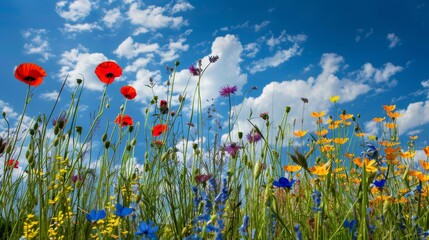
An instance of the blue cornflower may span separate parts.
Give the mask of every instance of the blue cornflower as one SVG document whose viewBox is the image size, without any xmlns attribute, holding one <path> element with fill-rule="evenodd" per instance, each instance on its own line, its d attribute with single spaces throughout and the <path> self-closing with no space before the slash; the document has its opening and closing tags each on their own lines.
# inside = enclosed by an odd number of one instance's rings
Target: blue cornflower
<svg viewBox="0 0 429 240">
<path fill-rule="evenodd" d="M 312 199 L 314 204 L 313 211 L 317 212 L 322 210 L 320 206 L 321 204 L 321 198 L 322 194 L 319 191 L 315 190 L 314 191 L 311 195 Z"/>
<path fill-rule="evenodd" d="M 386 179 L 381 179 L 383 180 L 374 180 L 373 183 L 378 189 L 382 190 L 386 182 Z"/>
<path fill-rule="evenodd" d="M 378 155 L 378 151 L 375 146 L 371 143 L 366 143 L 367 150 L 363 152 L 362 153 L 367 156 L 367 157 L 371 159 L 375 159 L 377 162 L 377 163 L 379 162 Z"/>
<path fill-rule="evenodd" d="M 158 229 L 158 225 L 157 227 L 153 222 L 149 220 L 150 221 L 144 222 L 145 221 L 140 222 L 140 223 L 137 229 L 137 232 L 134 234 L 139 236 L 142 235 L 142 240 L 145 239 L 157 239 L 156 233 Z"/>
<path fill-rule="evenodd" d="M 344 229 L 345 228 L 348 228 L 351 234 L 352 233 L 353 233 L 357 225 L 357 221 L 356 220 L 352 220 L 350 221 L 347 219 L 346 219 L 343 224 Z"/>
<path fill-rule="evenodd" d="M 86 215 L 87 220 L 91 222 L 91 223 L 95 223 L 100 220 L 105 218 L 106 217 L 106 213 L 105 210 L 96 211 L 95 209 L 92 209 L 89 214 Z"/>
<path fill-rule="evenodd" d="M 114 214 L 120 217 L 125 217 L 131 215 L 133 213 L 133 209 L 127 207 L 123 207 L 120 203 L 116 204 L 116 210 Z"/>
<path fill-rule="evenodd" d="M 302 240 L 302 232 L 300 230 L 300 226 L 301 225 L 297 224 L 294 226 L 294 230 L 296 234 L 296 240 Z"/>
<path fill-rule="evenodd" d="M 248 229 L 247 231 L 249 220 L 249 216 L 247 215 L 246 214 L 243 218 L 243 224 L 240 226 L 239 231 L 240 236 L 245 237 L 249 236 L 248 235 L 248 231 L 247 233 Z"/>
<path fill-rule="evenodd" d="M 273 185 L 280 188 L 284 188 L 291 189 L 293 185 L 296 180 L 290 180 L 284 177 L 279 177 L 281 178 L 277 181 L 275 181 L 274 180 Z"/>
</svg>

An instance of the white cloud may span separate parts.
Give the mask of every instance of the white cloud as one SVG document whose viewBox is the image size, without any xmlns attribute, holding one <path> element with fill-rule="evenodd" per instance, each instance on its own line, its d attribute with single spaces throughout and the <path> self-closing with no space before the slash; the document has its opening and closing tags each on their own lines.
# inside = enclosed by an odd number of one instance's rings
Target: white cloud
<svg viewBox="0 0 429 240">
<path fill-rule="evenodd" d="M 263 28 L 269 25 L 270 23 L 270 21 L 266 21 L 268 20 L 261 22 L 260 24 L 256 24 L 254 27 L 255 31 L 258 32 Z"/>
<path fill-rule="evenodd" d="M 173 7 L 171 10 L 171 12 L 172 14 L 180 12 L 189 11 L 187 10 L 192 10 L 195 8 L 188 2 L 183 0 L 179 0 Z"/>
<path fill-rule="evenodd" d="M 102 28 L 95 23 L 86 23 L 72 24 L 66 23 L 64 26 L 64 31 L 70 33 L 90 32 L 91 32 L 96 29 L 100 30 Z"/>
<path fill-rule="evenodd" d="M 144 58 L 142 57 L 137 58 L 132 64 L 126 66 L 124 69 L 125 72 L 136 72 L 140 69 L 145 68 L 149 62 L 153 59 L 154 55 L 152 54 L 147 54 Z"/>
<path fill-rule="evenodd" d="M 395 65 L 389 62 L 385 64 L 384 64 L 382 68 L 379 69 L 374 67 L 371 63 L 365 63 L 362 67 L 360 71 L 358 73 L 360 79 L 365 81 L 372 80 L 370 81 L 375 81 L 375 83 L 380 83 L 389 81 L 393 75 L 403 70 L 403 67 L 399 66 L 395 66 Z"/>
<path fill-rule="evenodd" d="M 181 17 L 173 17 L 165 15 L 167 8 L 151 5 L 144 9 L 140 9 L 140 5 L 137 3 L 132 3 L 129 9 L 128 13 L 128 17 L 131 21 L 132 24 L 139 26 L 135 33 L 135 35 L 139 33 L 143 33 L 169 27 L 172 28 L 179 28 L 184 25 L 187 25 L 187 22 Z"/>
<path fill-rule="evenodd" d="M 291 111 L 288 118 L 290 123 L 293 124 L 293 119 L 297 119 L 297 124 L 296 129 L 304 128 L 305 130 L 314 129 L 314 122 L 309 117 L 305 117 L 304 127 L 301 127 L 301 120 L 303 104 L 301 98 L 304 97 L 309 100 L 305 108 L 305 116 L 314 111 L 325 111 L 328 113 L 335 106 L 329 101 L 329 97 L 333 95 L 340 95 L 342 103 L 350 102 L 371 90 L 370 86 L 354 81 L 339 78 L 336 73 L 340 68 L 344 61 L 342 57 L 332 53 L 322 55 L 320 63 L 322 70 L 320 74 L 316 77 L 310 77 L 306 80 L 295 79 L 278 82 L 271 82 L 263 88 L 261 95 L 254 97 L 245 98 L 239 107 L 242 108 L 238 121 L 238 124 L 235 128 L 231 136 L 235 136 L 238 129 L 246 133 L 250 131 L 251 127 L 247 120 L 252 109 L 253 116 L 257 116 L 261 113 L 268 112 L 270 117 L 270 121 L 275 127 L 280 123 L 286 106 L 291 106 Z M 258 117 L 253 120 L 262 130 L 263 123 Z"/>
<path fill-rule="evenodd" d="M 429 88 L 429 78 L 428 80 L 422 81 L 421 84 L 424 88 Z"/>
<path fill-rule="evenodd" d="M 43 93 L 40 95 L 40 98 L 43 99 L 50 101 L 53 101 L 57 100 L 59 93 L 58 91 L 54 90 L 53 92 L 49 92 Z"/>
<path fill-rule="evenodd" d="M 128 59 L 134 58 L 135 57 L 142 53 L 148 53 L 157 51 L 159 49 L 159 45 L 157 43 L 151 44 L 147 44 L 134 42 L 134 41 L 132 37 L 127 37 L 117 48 L 114 52 L 118 57 L 124 57 Z"/>
<path fill-rule="evenodd" d="M 81 20 L 85 18 L 90 14 L 92 5 L 91 4 L 90 0 L 76 0 L 72 2 L 64 1 L 66 0 L 61 0 L 56 3 L 56 11 L 60 16 L 66 20 L 71 21 L 76 21 Z"/>
<path fill-rule="evenodd" d="M 10 104 L 2 100 L 0 100 L 0 111 L 5 113 L 8 120 L 10 124 L 10 128 L 9 130 L 10 132 L 14 132 L 15 128 L 16 128 L 19 121 L 17 120 L 21 118 L 21 114 L 16 112 Z M 32 118 L 24 114 L 23 121 L 21 126 L 21 130 L 28 129 L 30 129 L 29 128 L 31 124 Z M 9 127 L 6 121 L 0 121 L 0 136 L 3 136 L 7 135 L 8 127 Z"/>
<path fill-rule="evenodd" d="M 287 61 L 292 57 L 301 54 L 302 50 L 298 45 L 299 44 L 294 44 L 293 46 L 288 49 L 278 50 L 275 54 L 275 55 L 260 59 L 251 63 L 249 68 L 249 72 L 253 74 L 257 72 L 261 72 L 266 70 L 267 68 L 272 67 L 276 67 L 283 63 Z"/>
<path fill-rule="evenodd" d="M 178 60 L 179 57 L 178 52 L 181 51 L 186 51 L 189 49 L 189 45 L 183 43 L 187 40 L 185 38 L 180 38 L 178 41 L 174 42 L 175 41 L 170 41 L 168 45 L 166 47 L 167 50 L 159 53 L 161 57 L 161 63 L 163 63 L 171 61 Z"/>
<path fill-rule="evenodd" d="M 259 51 L 260 50 L 257 43 L 253 42 L 254 43 L 250 43 L 244 46 L 243 53 L 246 57 L 253 58 L 254 58 Z"/>
<path fill-rule="evenodd" d="M 355 41 L 358 42 L 363 38 L 367 38 L 372 35 L 374 31 L 373 28 L 368 29 L 370 30 L 360 29 L 357 30 L 357 35 L 355 37 Z"/>
<path fill-rule="evenodd" d="M 116 25 L 118 25 L 122 22 L 120 9 L 118 8 L 114 8 L 105 12 L 105 15 L 102 20 L 107 27 L 111 28 Z"/>
<path fill-rule="evenodd" d="M 393 33 L 389 33 L 387 36 L 387 38 L 389 41 L 390 42 L 388 47 L 391 48 L 393 48 L 399 45 L 400 43 L 401 42 L 399 37 Z"/>
<path fill-rule="evenodd" d="M 78 47 L 64 52 L 61 56 L 59 63 L 61 67 L 59 74 L 60 79 L 65 79 L 68 75 L 67 85 L 72 88 L 76 87 L 77 85 L 76 79 L 84 79 L 84 87 L 90 90 L 99 91 L 103 90 L 104 83 L 100 82 L 94 72 L 97 65 L 109 59 L 101 53 L 89 53 L 87 49 L 81 46 Z"/>
<path fill-rule="evenodd" d="M 44 29 L 29 29 L 27 30 L 22 32 L 23 37 L 30 43 L 24 43 L 24 52 L 27 54 L 37 54 L 41 55 L 43 61 L 45 61 L 49 59 L 49 58 L 53 56 L 51 53 L 47 36 L 47 31 Z"/>
<path fill-rule="evenodd" d="M 407 107 L 406 109 L 398 110 L 403 115 L 397 119 L 398 126 L 400 133 L 401 134 L 405 133 L 410 130 L 412 130 L 412 129 L 429 123 L 429 102 L 428 100 L 424 102 L 418 102 L 410 103 Z"/>
</svg>

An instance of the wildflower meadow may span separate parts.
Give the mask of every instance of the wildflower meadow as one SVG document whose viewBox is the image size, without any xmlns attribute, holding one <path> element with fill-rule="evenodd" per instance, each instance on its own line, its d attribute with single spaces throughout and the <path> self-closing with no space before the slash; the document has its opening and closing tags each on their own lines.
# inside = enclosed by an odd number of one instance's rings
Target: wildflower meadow
<svg viewBox="0 0 429 240">
<path fill-rule="evenodd" d="M 31 117 L 31 124 L 24 127 L 23 122 L 34 95 L 38 95 L 37 86 L 43 83 L 46 73 L 42 66 L 25 62 L 16 68 L 14 77 L 23 83 L 18 91 L 27 92 L 21 115 L 12 120 L 4 111 L 1 120 L 10 127 L 0 139 L 0 159 L 4 169 L 0 173 L 0 239 L 248 239 L 426 239 L 429 235 L 429 172 L 429 145 L 422 149 L 415 149 L 416 136 L 411 136 L 408 141 L 400 143 L 396 120 L 402 116 L 395 109 L 395 105 L 383 105 L 378 116 L 370 116 L 378 126 L 380 135 L 374 136 L 365 133 L 360 127 L 360 115 L 336 107 L 341 95 L 317 101 L 328 101 L 335 106 L 336 113 L 329 116 L 324 112 L 307 112 L 305 107 L 309 100 L 302 97 L 302 109 L 292 109 L 285 101 L 283 109 L 275 109 L 284 116 L 280 122 L 270 122 L 270 112 L 252 113 L 247 117 L 251 132 L 236 132 L 240 107 L 233 109 L 232 99 L 239 97 L 234 82 L 216 90 L 229 108 L 221 123 L 216 114 L 204 108 L 200 93 L 205 71 L 218 61 L 219 56 L 210 56 L 206 65 L 181 66 L 178 62 L 167 68 L 167 98 L 161 99 L 155 94 L 141 116 L 131 116 L 127 111 L 136 95 L 136 88 L 124 85 L 118 93 L 111 92 L 109 87 L 122 73 L 122 68 L 114 61 L 101 62 L 93 71 L 104 86 L 103 94 L 95 97 L 91 107 L 95 114 L 84 118 L 79 117 L 85 79 L 64 79 L 78 83 L 70 96 L 61 95 L 63 88 L 59 89 L 59 97 L 66 98 L 68 110 L 58 113 L 56 103 L 51 111 Z M 189 68 L 189 80 L 197 78 L 196 85 L 188 84 L 187 88 L 195 91 L 192 96 L 174 94 L 176 71 Z M 110 107 L 109 95 L 118 95 L 122 104 L 119 109 Z M 302 119 L 290 119 L 289 114 L 293 111 L 302 113 Z M 415 156 L 416 150 L 423 150 L 427 158 L 419 159 Z M 315 129 L 303 129 L 304 122 L 314 123 Z M 118 116 L 114 119 L 103 118 L 107 111 Z M 148 79 L 147 87 L 152 88 L 155 83 Z"/>
</svg>

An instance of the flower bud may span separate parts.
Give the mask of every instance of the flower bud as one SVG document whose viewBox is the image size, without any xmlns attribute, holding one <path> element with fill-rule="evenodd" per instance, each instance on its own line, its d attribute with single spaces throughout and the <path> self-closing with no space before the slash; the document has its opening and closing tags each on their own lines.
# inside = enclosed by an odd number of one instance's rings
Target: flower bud
<svg viewBox="0 0 429 240">
<path fill-rule="evenodd" d="M 238 136 L 240 140 L 241 140 L 243 136 L 243 132 L 238 132 Z"/>
<path fill-rule="evenodd" d="M 107 139 L 107 133 L 104 133 L 102 136 L 102 140 L 104 143 Z"/>
<path fill-rule="evenodd" d="M 82 126 L 76 126 L 76 128 L 75 128 L 77 133 L 80 134 L 82 133 Z"/>
<path fill-rule="evenodd" d="M 3 110 L 2 115 L 5 119 L 6 117 L 6 112 L 4 111 Z"/>
<path fill-rule="evenodd" d="M 106 141 L 105 143 L 104 141 L 104 146 L 107 150 L 110 146 L 110 141 Z"/>
<path fill-rule="evenodd" d="M 137 145 L 136 144 L 136 139 L 134 139 L 136 138 L 132 139 L 131 144 L 133 146 Z"/>
<path fill-rule="evenodd" d="M 286 110 L 285 108 L 286 113 L 289 113 L 291 109 L 291 107 L 290 106 L 286 106 Z"/>
<path fill-rule="evenodd" d="M 82 79 L 78 79 L 76 80 L 78 85 L 79 85 L 84 81 Z"/>
<path fill-rule="evenodd" d="M 177 68 L 180 64 L 180 62 L 179 61 L 175 61 L 175 65 Z"/>
<path fill-rule="evenodd" d="M 128 127 L 128 131 L 131 133 L 133 131 L 134 127 L 135 126 L 131 125 L 129 126 Z"/>
<path fill-rule="evenodd" d="M 32 137 L 35 133 L 35 130 L 34 129 L 31 129 L 30 128 L 29 133 Z"/>
</svg>

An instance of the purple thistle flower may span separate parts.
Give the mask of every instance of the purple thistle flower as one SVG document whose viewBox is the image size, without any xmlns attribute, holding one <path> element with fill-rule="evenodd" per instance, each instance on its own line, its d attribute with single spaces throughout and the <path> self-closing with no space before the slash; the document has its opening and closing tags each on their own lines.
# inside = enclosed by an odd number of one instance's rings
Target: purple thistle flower
<svg viewBox="0 0 429 240">
<path fill-rule="evenodd" d="M 232 157 L 236 157 L 236 156 L 238 152 L 241 147 L 237 145 L 237 144 L 233 142 L 234 143 L 232 143 L 225 148 L 225 149 Z"/>
<path fill-rule="evenodd" d="M 58 118 L 52 120 L 52 124 L 53 126 L 57 126 L 57 124 L 59 129 L 63 129 L 68 120 L 65 113 L 63 111 L 59 116 Z"/>
<path fill-rule="evenodd" d="M 220 96 L 224 97 L 228 97 L 232 94 L 236 94 L 235 93 L 237 90 L 237 86 L 231 86 L 227 85 L 227 86 L 222 87 L 219 92 Z"/>
<path fill-rule="evenodd" d="M 199 76 L 201 73 L 201 69 L 197 68 L 195 68 L 192 64 L 189 68 L 190 73 L 194 76 Z"/>
<path fill-rule="evenodd" d="M 247 134 L 247 139 L 249 143 L 256 143 L 261 140 L 262 137 L 259 132 L 254 130 L 253 128 L 250 133 Z"/>
<path fill-rule="evenodd" d="M 209 59 L 210 63 L 215 63 L 219 58 L 219 56 L 215 55 L 217 56 L 209 56 Z"/>
</svg>

